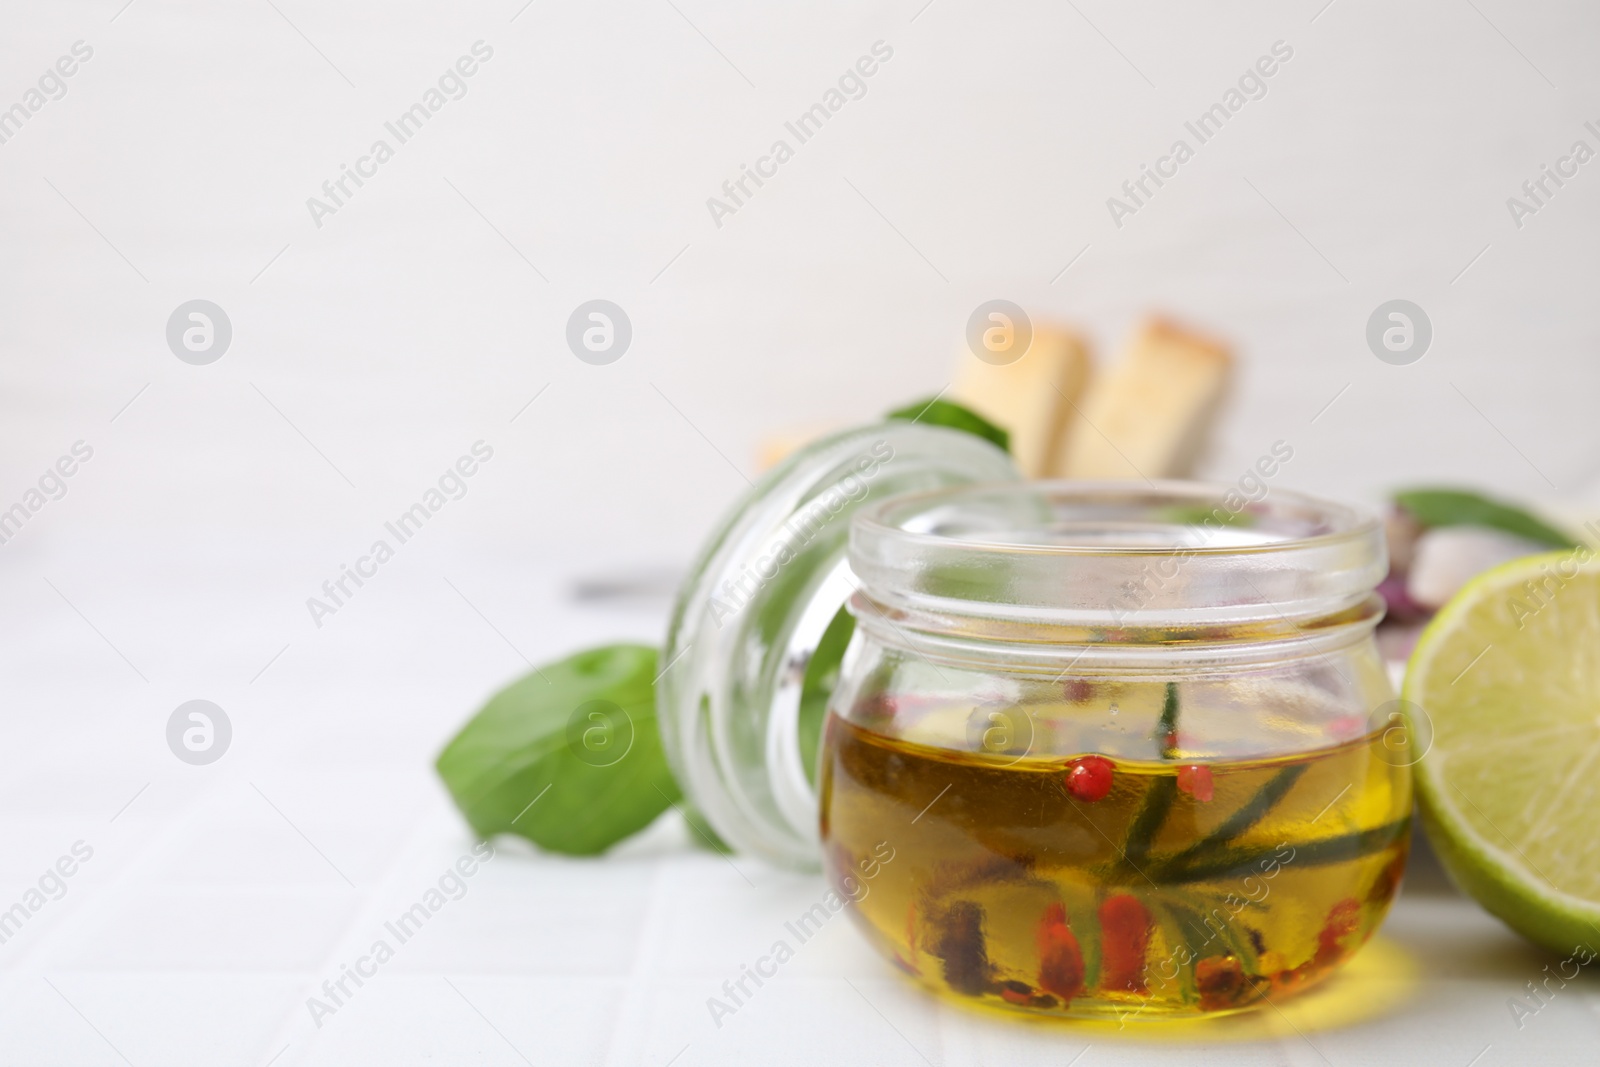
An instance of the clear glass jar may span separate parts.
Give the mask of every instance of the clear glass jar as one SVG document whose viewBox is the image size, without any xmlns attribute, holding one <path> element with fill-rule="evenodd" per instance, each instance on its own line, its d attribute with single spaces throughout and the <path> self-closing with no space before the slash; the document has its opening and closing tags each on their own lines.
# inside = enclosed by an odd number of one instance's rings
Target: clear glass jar
<svg viewBox="0 0 1600 1067">
<path fill-rule="evenodd" d="M 1236 1010 L 1317 983 L 1355 950 L 1380 922 L 1399 883 L 1409 845 L 1412 754 L 1372 632 L 1383 611 L 1374 588 L 1387 569 L 1381 525 L 1355 511 L 1274 488 L 1266 495 L 1204 484 L 1023 483 L 1004 451 L 964 433 L 901 422 L 849 431 L 805 448 L 751 489 L 716 530 L 678 595 L 656 692 L 663 742 L 679 784 L 716 831 L 739 851 L 800 868 L 821 866 L 871 942 L 901 969 L 946 996 L 1055 1016 L 1184 1016 Z"/>
<path fill-rule="evenodd" d="M 847 430 L 806 446 L 775 468 L 739 500 L 712 533 L 677 594 L 657 685 L 658 718 L 665 750 L 678 784 L 721 837 L 739 850 L 787 867 L 816 868 L 819 857 L 815 760 L 829 678 L 822 660 L 832 660 L 825 638 L 840 636 L 842 605 L 858 586 L 845 557 L 851 518 L 863 506 L 909 492 L 1020 477 L 1006 452 L 968 433 L 900 421 Z"/>
<path fill-rule="evenodd" d="M 1252 503 L 1233 487 L 1190 484 L 1033 483 L 951 489 L 898 497 L 864 509 L 853 522 L 848 560 L 861 586 L 849 604 L 858 625 L 829 707 L 821 757 L 820 818 L 826 872 L 873 943 L 903 970 L 944 995 L 1056 1015 L 1192 1015 L 1236 1010 L 1317 983 L 1359 947 L 1384 917 L 1405 866 L 1412 808 L 1407 736 L 1393 727 L 1394 693 L 1371 634 L 1383 611 L 1373 589 L 1387 569 L 1380 525 L 1355 511 L 1281 490 Z"/>
</svg>

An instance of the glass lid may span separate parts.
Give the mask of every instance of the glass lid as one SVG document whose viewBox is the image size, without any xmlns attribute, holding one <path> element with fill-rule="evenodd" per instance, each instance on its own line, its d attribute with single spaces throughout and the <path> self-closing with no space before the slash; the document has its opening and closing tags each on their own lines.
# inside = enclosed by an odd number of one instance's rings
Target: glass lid
<svg viewBox="0 0 1600 1067">
<path fill-rule="evenodd" d="M 662 737 L 677 780 L 717 833 L 737 849 L 789 866 L 816 866 L 818 805 L 812 777 L 822 713 L 852 621 L 841 608 L 859 586 L 846 557 L 851 517 L 864 505 L 911 493 L 976 483 L 1017 481 L 1021 476 L 1005 451 L 966 432 L 893 420 L 836 434 L 799 450 L 744 495 L 712 534 L 677 596 L 656 690 Z"/>
</svg>

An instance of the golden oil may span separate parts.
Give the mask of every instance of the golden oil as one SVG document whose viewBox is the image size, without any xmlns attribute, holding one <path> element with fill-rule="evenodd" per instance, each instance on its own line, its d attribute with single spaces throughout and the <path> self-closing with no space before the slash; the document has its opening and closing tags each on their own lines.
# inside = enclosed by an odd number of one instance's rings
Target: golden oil
<svg viewBox="0 0 1600 1067">
<path fill-rule="evenodd" d="M 865 898 L 851 909 L 871 940 L 906 973 L 944 995 L 1012 1009 L 1067 1016 L 1191 1016 L 1243 1009 L 1315 985 L 1358 948 L 1380 923 L 1398 887 L 1409 845 L 1411 798 L 1407 760 L 1393 750 L 1393 738 L 1357 719 L 1343 740 L 1272 757 L 1192 756 L 1179 747 L 1176 733 L 1157 738 L 1147 758 L 964 751 L 891 736 L 829 714 L 819 783 L 826 868 L 842 894 L 863 858 L 886 840 L 896 852 Z"/>
</svg>

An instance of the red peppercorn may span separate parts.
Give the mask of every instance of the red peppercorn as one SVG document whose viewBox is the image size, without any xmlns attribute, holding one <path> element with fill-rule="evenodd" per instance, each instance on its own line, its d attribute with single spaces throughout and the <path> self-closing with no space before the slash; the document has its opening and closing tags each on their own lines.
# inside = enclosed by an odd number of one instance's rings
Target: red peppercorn
<svg viewBox="0 0 1600 1067">
<path fill-rule="evenodd" d="M 1195 965 L 1194 973 L 1202 1010 L 1217 1010 L 1234 1006 L 1250 991 L 1240 961 L 1230 953 L 1198 960 Z"/>
<path fill-rule="evenodd" d="M 1210 802 L 1214 796 L 1214 784 L 1210 766 L 1202 765 L 1180 766 L 1177 771 L 1177 786 L 1180 791 L 1202 802 Z"/>
<path fill-rule="evenodd" d="M 1359 736 L 1371 729 L 1365 717 L 1357 715 L 1350 715 L 1337 718 L 1329 722 L 1329 731 L 1334 739 L 1342 740 Z"/>
<path fill-rule="evenodd" d="M 1339 901 L 1330 909 L 1323 928 L 1318 935 L 1318 947 L 1314 959 L 1320 965 L 1330 964 L 1343 956 L 1347 950 L 1346 943 L 1357 930 L 1360 923 L 1361 911 L 1359 903 L 1353 898 L 1346 898 Z"/>
<path fill-rule="evenodd" d="M 1142 993 L 1146 991 L 1145 960 L 1150 938 L 1151 918 L 1145 906 L 1134 896 L 1122 894 L 1108 897 L 1099 908 L 1102 942 L 1101 986 L 1108 991 L 1128 991 Z"/>
<path fill-rule="evenodd" d="M 1102 799 L 1111 791 L 1115 768 L 1110 760 L 1101 756 L 1085 756 L 1071 762 L 1064 778 L 1063 785 L 1069 795 L 1079 801 L 1094 802 Z"/>
<path fill-rule="evenodd" d="M 1063 904 L 1053 903 L 1048 906 L 1036 932 L 1036 941 L 1040 962 L 1039 987 L 1069 1001 L 1082 990 L 1084 976 L 1084 964 L 1080 946 L 1069 925 Z"/>
<path fill-rule="evenodd" d="M 1033 992 L 1024 983 L 1012 981 L 1003 982 L 998 993 L 1005 1000 L 1011 1003 L 1021 1005 L 1031 1005 L 1034 998 Z"/>
</svg>

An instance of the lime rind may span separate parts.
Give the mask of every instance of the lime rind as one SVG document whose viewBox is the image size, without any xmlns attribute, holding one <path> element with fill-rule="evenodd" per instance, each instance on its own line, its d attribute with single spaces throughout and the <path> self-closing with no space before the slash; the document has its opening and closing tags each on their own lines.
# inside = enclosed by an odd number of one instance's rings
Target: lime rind
<svg viewBox="0 0 1600 1067">
<path fill-rule="evenodd" d="M 1582 946 L 1600 946 L 1600 900 L 1558 887 L 1585 882 L 1585 892 L 1600 896 L 1600 865 L 1590 853 L 1600 836 L 1593 833 L 1591 805 L 1566 802 L 1577 784 L 1594 791 L 1600 782 L 1600 687 L 1590 686 L 1600 671 L 1600 560 L 1586 545 L 1508 562 L 1471 580 L 1424 630 L 1409 663 L 1401 693 L 1408 706 L 1428 718 L 1435 746 L 1415 766 L 1418 799 L 1425 829 L 1452 880 L 1490 912 L 1534 942 L 1564 955 Z M 1568 844 L 1591 864 L 1574 872 L 1565 862 Z M 1497 754 L 1495 732 L 1482 733 L 1485 716 L 1507 736 Z M 1533 840 L 1527 836 L 1528 813 L 1538 807 L 1534 828 L 1548 827 Z M 1462 768 L 1475 771 L 1471 796 L 1457 779 Z M 1484 745 L 1462 744 L 1480 736 Z M 1484 804 L 1501 814 L 1492 819 Z"/>
</svg>

